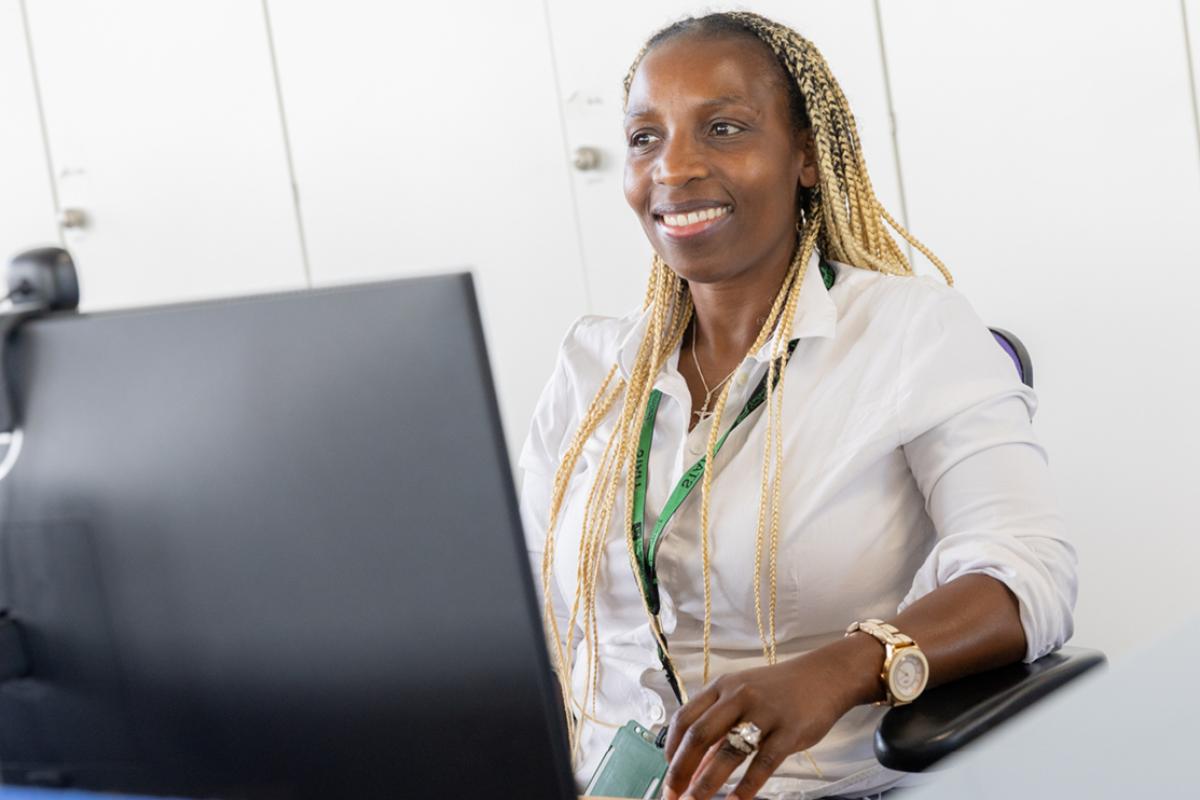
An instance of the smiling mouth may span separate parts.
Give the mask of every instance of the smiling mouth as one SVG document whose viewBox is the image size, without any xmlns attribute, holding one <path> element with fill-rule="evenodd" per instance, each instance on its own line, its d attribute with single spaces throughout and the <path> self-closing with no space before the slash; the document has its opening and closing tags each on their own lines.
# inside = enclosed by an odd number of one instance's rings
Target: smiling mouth
<svg viewBox="0 0 1200 800">
<path fill-rule="evenodd" d="M 664 233 L 673 238 L 683 238 L 693 236 L 704 232 L 715 226 L 732 213 L 732 206 L 722 206 L 702 209 L 685 213 L 654 215 L 657 224 Z"/>
</svg>

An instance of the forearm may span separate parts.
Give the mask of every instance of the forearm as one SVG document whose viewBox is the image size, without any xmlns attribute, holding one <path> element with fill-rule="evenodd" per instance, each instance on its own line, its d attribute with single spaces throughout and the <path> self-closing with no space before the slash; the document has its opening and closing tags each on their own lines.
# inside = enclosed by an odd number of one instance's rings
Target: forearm
<svg viewBox="0 0 1200 800">
<path fill-rule="evenodd" d="M 869 634 L 854 634 L 785 662 L 724 675 L 701 689 L 673 718 L 665 749 L 671 764 L 665 777 L 666 796 L 711 797 L 746 753 L 726 740 L 727 732 L 739 721 L 751 721 L 765 738 L 735 793 L 739 797 L 753 797 L 771 773 L 789 755 L 817 744 L 846 712 L 856 706 L 884 698 L 881 678 L 885 648 Z M 970 573 L 934 589 L 890 621 L 922 647 L 930 666 L 930 683 L 940 683 L 1020 659 L 1027 649 L 1016 600 L 1002 583 L 986 575 Z"/>
<path fill-rule="evenodd" d="M 1026 650 L 1025 634 L 1020 619 L 1017 600 L 1003 583 L 986 575 L 969 573 L 932 591 L 893 618 L 886 620 L 915 641 L 929 660 L 929 687 L 1021 660 Z M 812 653 L 827 663 L 845 709 L 885 699 L 881 678 L 885 649 L 878 640 L 866 633 L 857 633 Z"/>
</svg>

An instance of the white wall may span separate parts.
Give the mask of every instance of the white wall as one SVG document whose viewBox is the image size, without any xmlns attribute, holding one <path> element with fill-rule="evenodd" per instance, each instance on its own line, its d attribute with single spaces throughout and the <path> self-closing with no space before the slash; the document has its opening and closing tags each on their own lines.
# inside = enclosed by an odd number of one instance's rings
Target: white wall
<svg viewBox="0 0 1200 800">
<path fill-rule="evenodd" d="M 587 307 L 544 12 L 539 3 L 380 3 L 369 0 L 271 0 L 268 4 L 313 282 L 318 285 L 467 268 L 474 269 L 510 448 L 520 447 L 533 406 L 548 376 L 563 331 Z"/>
<path fill-rule="evenodd" d="M 305 279 L 263 15 L 259 5 L 238 0 L 191 2 L 145 0 L 93 3 L 82 0 L 27 0 L 26 8 L 59 206 L 84 211 L 87 225 L 64 231 L 64 240 L 79 264 L 82 306 L 88 310 L 146 302 L 172 301 L 302 287 Z"/>
<path fill-rule="evenodd" d="M 0 263 L 19 251 L 34 246 L 60 244 L 56 213 L 38 113 L 38 106 L 22 15 L 17 0 L 0 0 Z"/>
<path fill-rule="evenodd" d="M 988 321 L 1019 333 L 1033 354 L 1040 403 L 1035 427 L 1048 448 L 1062 503 L 1080 551 L 1081 594 L 1078 609 L 1077 640 L 1120 653 L 1200 611 L 1200 585 L 1192 576 L 1200 557 L 1200 527 L 1190 505 L 1200 427 L 1191 402 L 1200 390 L 1194 327 L 1200 306 L 1200 157 L 1193 120 L 1180 6 L 1177 2 L 1055 2 L 1015 0 L 991 7 L 937 0 L 882 4 L 911 225 L 951 265 L 960 286 Z"/>
<path fill-rule="evenodd" d="M 681 13 L 710 5 L 679 0 L 587 6 L 566 0 L 470 1 L 412 4 L 262 0 L 0 0 L 0 251 L 65 240 L 81 265 L 86 305 L 111 307 L 471 267 L 476 270 L 509 442 L 516 448 L 564 327 L 579 313 L 620 311 L 640 298 L 649 251 L 620 194 L 620 79 L 644 35 Z M 1200 587 L 1189 573 L 1200 552 L 1189 495 L 1200 431 L 1190 405 L 1200 388 L 1190 322 L 1200 307 L 1200 143 L 1188 74 L 1183 9 L 1186 1 L 1194 48 L 1200 43 L 1200 0 L 1011 2 L 998 6 L 927 0 L 873 3 L 868 0 L 764 0 L 749 6 L 793 24 L 815 40 L 847 87 L 880 195 L 898 213 L 904 196 L 912 229 L 942 256 L 985 319 L 1018 332 L 1033 350 L 1041 403 L 1036 427 L 1050 450 L 1060 495 L 1080 547 L 1083 580 L 1077 641 L 1120 656 L 1180 619 L 1200 612 Z M 584 144 L 601 148 L 606 159 L 598 171 L 574 172 L 568 155 Z M 86 211 L 90 227 L 59 231 L 56 204 Z"/>
</svg>

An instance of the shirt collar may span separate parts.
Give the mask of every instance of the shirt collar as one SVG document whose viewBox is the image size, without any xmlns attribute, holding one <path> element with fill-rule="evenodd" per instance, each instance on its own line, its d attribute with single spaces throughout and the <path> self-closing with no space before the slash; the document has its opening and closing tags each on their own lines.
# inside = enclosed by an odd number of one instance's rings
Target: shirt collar
<svg viewBox="0 0 1200 800">
<path fill-rule="evenodd" d="M 827 338 L 834 336 L 838 314 L 837 308 L 826 287 L 819 266 L 819 256 L 814 252 L 805 271 L 798 299 L 792 334 L 792 338 Z M 619 343 L 617 357 L 618 371 L 623 379 L 628 380 L 641 343 L 649 325 L 651 309 L 645 309 L 637 319 L 634 325 Z M 758 362 L 768 361 L 774 348 L 775 336 L 774 333 L 763 346 L 748 358 Z M 829 262 L 836 275 L 839 266 Z"/>
</svg>

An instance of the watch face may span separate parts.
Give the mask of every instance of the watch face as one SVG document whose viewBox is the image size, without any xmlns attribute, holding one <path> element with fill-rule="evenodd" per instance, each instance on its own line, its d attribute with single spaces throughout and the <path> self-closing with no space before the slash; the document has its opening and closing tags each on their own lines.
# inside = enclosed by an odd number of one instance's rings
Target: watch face
<svg viewBox="0 0 1200 800">
<path fill-rule="evenodd" d="M 907 649 L 898 654 L 891 665 L 889 682 L 892 694 L 899 700 L 903 702 L 909 702 L 919 696 L 926 684 L 928 676 L 927 663 L 923 655 L 917 651 Z"/>
</svg>

